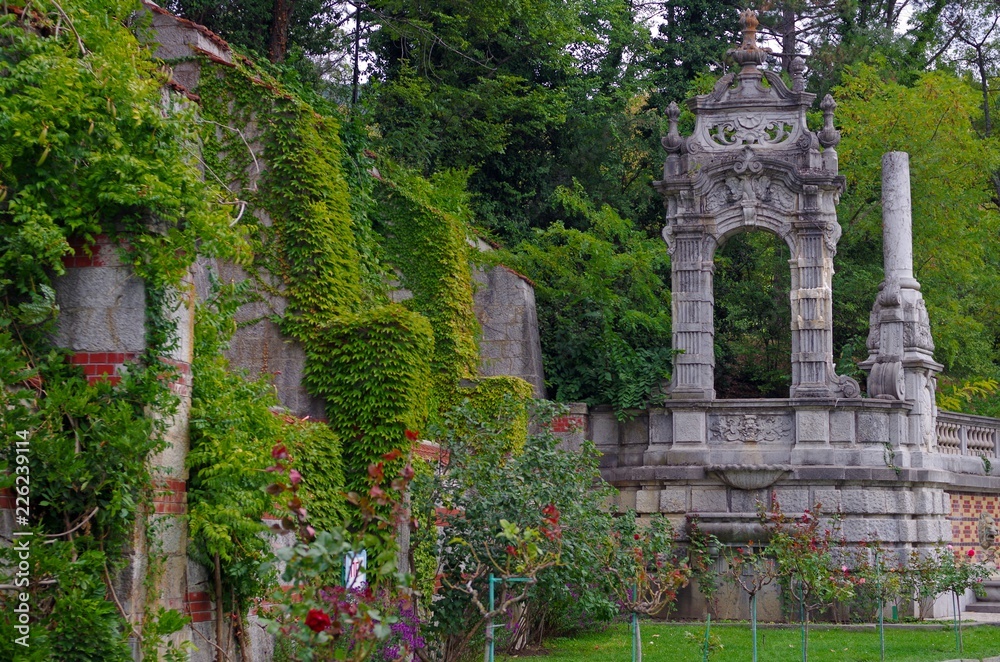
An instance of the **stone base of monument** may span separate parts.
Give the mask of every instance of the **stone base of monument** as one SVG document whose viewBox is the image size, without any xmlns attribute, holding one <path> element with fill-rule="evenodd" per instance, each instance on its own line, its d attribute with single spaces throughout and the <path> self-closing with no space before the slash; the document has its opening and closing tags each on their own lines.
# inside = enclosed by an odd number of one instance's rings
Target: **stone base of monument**
<svg viewBox="0 0 1000 662">
<path fill-rule="evenodd" d="M 986 475 L 984 457 L 995 459 L 1000 420 L 938 411 L 934 449 L 925 448 L 920 425 L 911 425 L 914 415 L 908 402 L 857 398 L 835 402 L 782 400 L 668 402 L 664 407 L 633 411 L 629 420 L 620 421 L 608 407 L 573 406 L 585 434 L 601 451 L 602 476 L 618 490 L 616 507 L 635 509 L 642 517 L 662 512 L 683 536 L 688 517 L 696 516 L 702 529 L 717 536 L 724 545 L 735 546 L 766 537 L 757 510 L 771 507 L 776 499 L 785 514 L 795 516 L 820 504 L 824 513 L 842 514 L 841 530 L 849 545 L 871 540 L 904 557 L 914 550 L 924 552 L 944 544 L 981 553 L 976 532 L 978 512 L 1000 512 L 1000 476 Z M 708 608 L 698 590 L 686 589 L 673 616 L 702 619 Z M 748 618 L 746 596 L 721 594 L 716 618 Z M 761 620 L 781 620 L 780 598 L 775 587 L 759 603 Z M 925 608 L 927 617 L 946 617 L 952 613 L 948 599 Z M 970 594 L 962 605 L 975 601 Z"/>
</svg>

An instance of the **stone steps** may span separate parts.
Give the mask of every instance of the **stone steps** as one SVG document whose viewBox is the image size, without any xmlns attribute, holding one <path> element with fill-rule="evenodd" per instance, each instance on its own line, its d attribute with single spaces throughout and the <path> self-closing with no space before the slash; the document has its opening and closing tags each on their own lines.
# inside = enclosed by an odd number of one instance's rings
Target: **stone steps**
<svg viewBox="0 0 1000 662">
<path fill-rule="evenodd" d="M 988 601 L 981 601 L 968 605 L 964 611 L 976 613 L 983 613 L 1000 614 L 1000 602 Z"/>
<path fill-rule="evenodd" d="M 985 594 L 983 598 L 979 599 L 975 602 L 967 605 L 965 609 L 966 612 L 985 614 L 1000 614 L 1000 580 L 988 580 L 983 582 L 981 586 Z"/>
<path fill-rule="evenodd" d="M 996 580 L 987 580 L 982 583 L 982 587 L 985 592 L 985 596 L 982 602 L 1000 602 L 1000 581 Z"/>
</svg>

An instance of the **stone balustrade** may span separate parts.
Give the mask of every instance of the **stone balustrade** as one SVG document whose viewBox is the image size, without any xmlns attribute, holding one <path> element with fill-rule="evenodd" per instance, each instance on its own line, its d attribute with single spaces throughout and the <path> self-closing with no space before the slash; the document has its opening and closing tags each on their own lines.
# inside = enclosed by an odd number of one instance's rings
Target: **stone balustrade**
<svg viewBox="0 0 1000 662">
<path fill-rule="evenodd" d="M 945 411 L 938 411 L 936 430 L 937 443 L 936 450 L 945 454 L 987 458 L 994 459 L 1000 456 L 1000 419 Z"/>
</svg>

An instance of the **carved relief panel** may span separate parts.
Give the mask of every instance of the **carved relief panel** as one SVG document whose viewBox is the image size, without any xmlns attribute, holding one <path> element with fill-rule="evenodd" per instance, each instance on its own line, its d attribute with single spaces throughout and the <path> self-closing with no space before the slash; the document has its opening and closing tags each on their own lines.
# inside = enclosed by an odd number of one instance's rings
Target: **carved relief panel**
<svg viewBox="0 0 1000 662">
<path fill-rule="evenodd" d="M 709 420 L 709 428 L 710 432 L 709 443 L 758 443 L 765 444 L 779 442 L 791 442 L 793 425 L 791 414 L 748 414 L 730 415 L 710 415 Z"/>
</svg>

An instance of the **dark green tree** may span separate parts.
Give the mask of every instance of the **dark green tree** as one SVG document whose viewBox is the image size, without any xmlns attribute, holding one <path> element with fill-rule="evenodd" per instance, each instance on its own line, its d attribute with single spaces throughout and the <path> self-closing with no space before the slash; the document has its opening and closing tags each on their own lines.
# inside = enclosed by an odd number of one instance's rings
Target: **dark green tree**
<svg viewBox="0 0 1000 662">
<path fill-rule="evenodd" d="M 266 57 L 273 62 L 283 62 L 291 51 L 308 56 L 324 56 L 349 50 L 351 35 L 345 34 L 342 28 L 353 28 L 350 20 L 354 14 L 354 6 L 325 0 L 170 0 L 164 5 L 167 9 L 197 23 L 204 25 L 239 47 Z"/>
<path fill-rule="evenodd" d="M 733 398 L 788 397 L 791 378 L 790 284 L 789 249 L 782 239 L 765 231 L 740 233 L 728 239 L 717 251 L 715 260 L 716 268 L 714 283 L 715 297 L 715 387 L 718 398 Z"/>
<path fill-rule="evenodd" d="M 653 43 L 657 51 L 657 66 L 653 76 L 656 92 L 661 100 L 657 105 L 664 106 L 672 101 L 680 102 L 688 95 L 691 83 L 698 74 L 711 70 L 721 75 L 726 51 L 739 42 L 738 11 L 745 6 L 736 0 L 684 0 L 679 2 L 668 2 L 663 4 L 660 16 L 662 20 Z"/>
<path fill-rule="evenodd" d="M 606 205 L 596 210 L 579 191 L 558 190 L 566 216 L 586 217 L 590 230 L 571 229 L 558 222 L 501 256 L 505 262 L 535 280 L 544 364 L 550 396 L 561 401 L 585 401 L 591 404 L 612 404 L 620 414 L 627 408 L 646 406 L 661 381 L 669 377 L 671 356 L 670 337 L 669 260 L 661 239 L 650 239 Z"/>
</svg>

